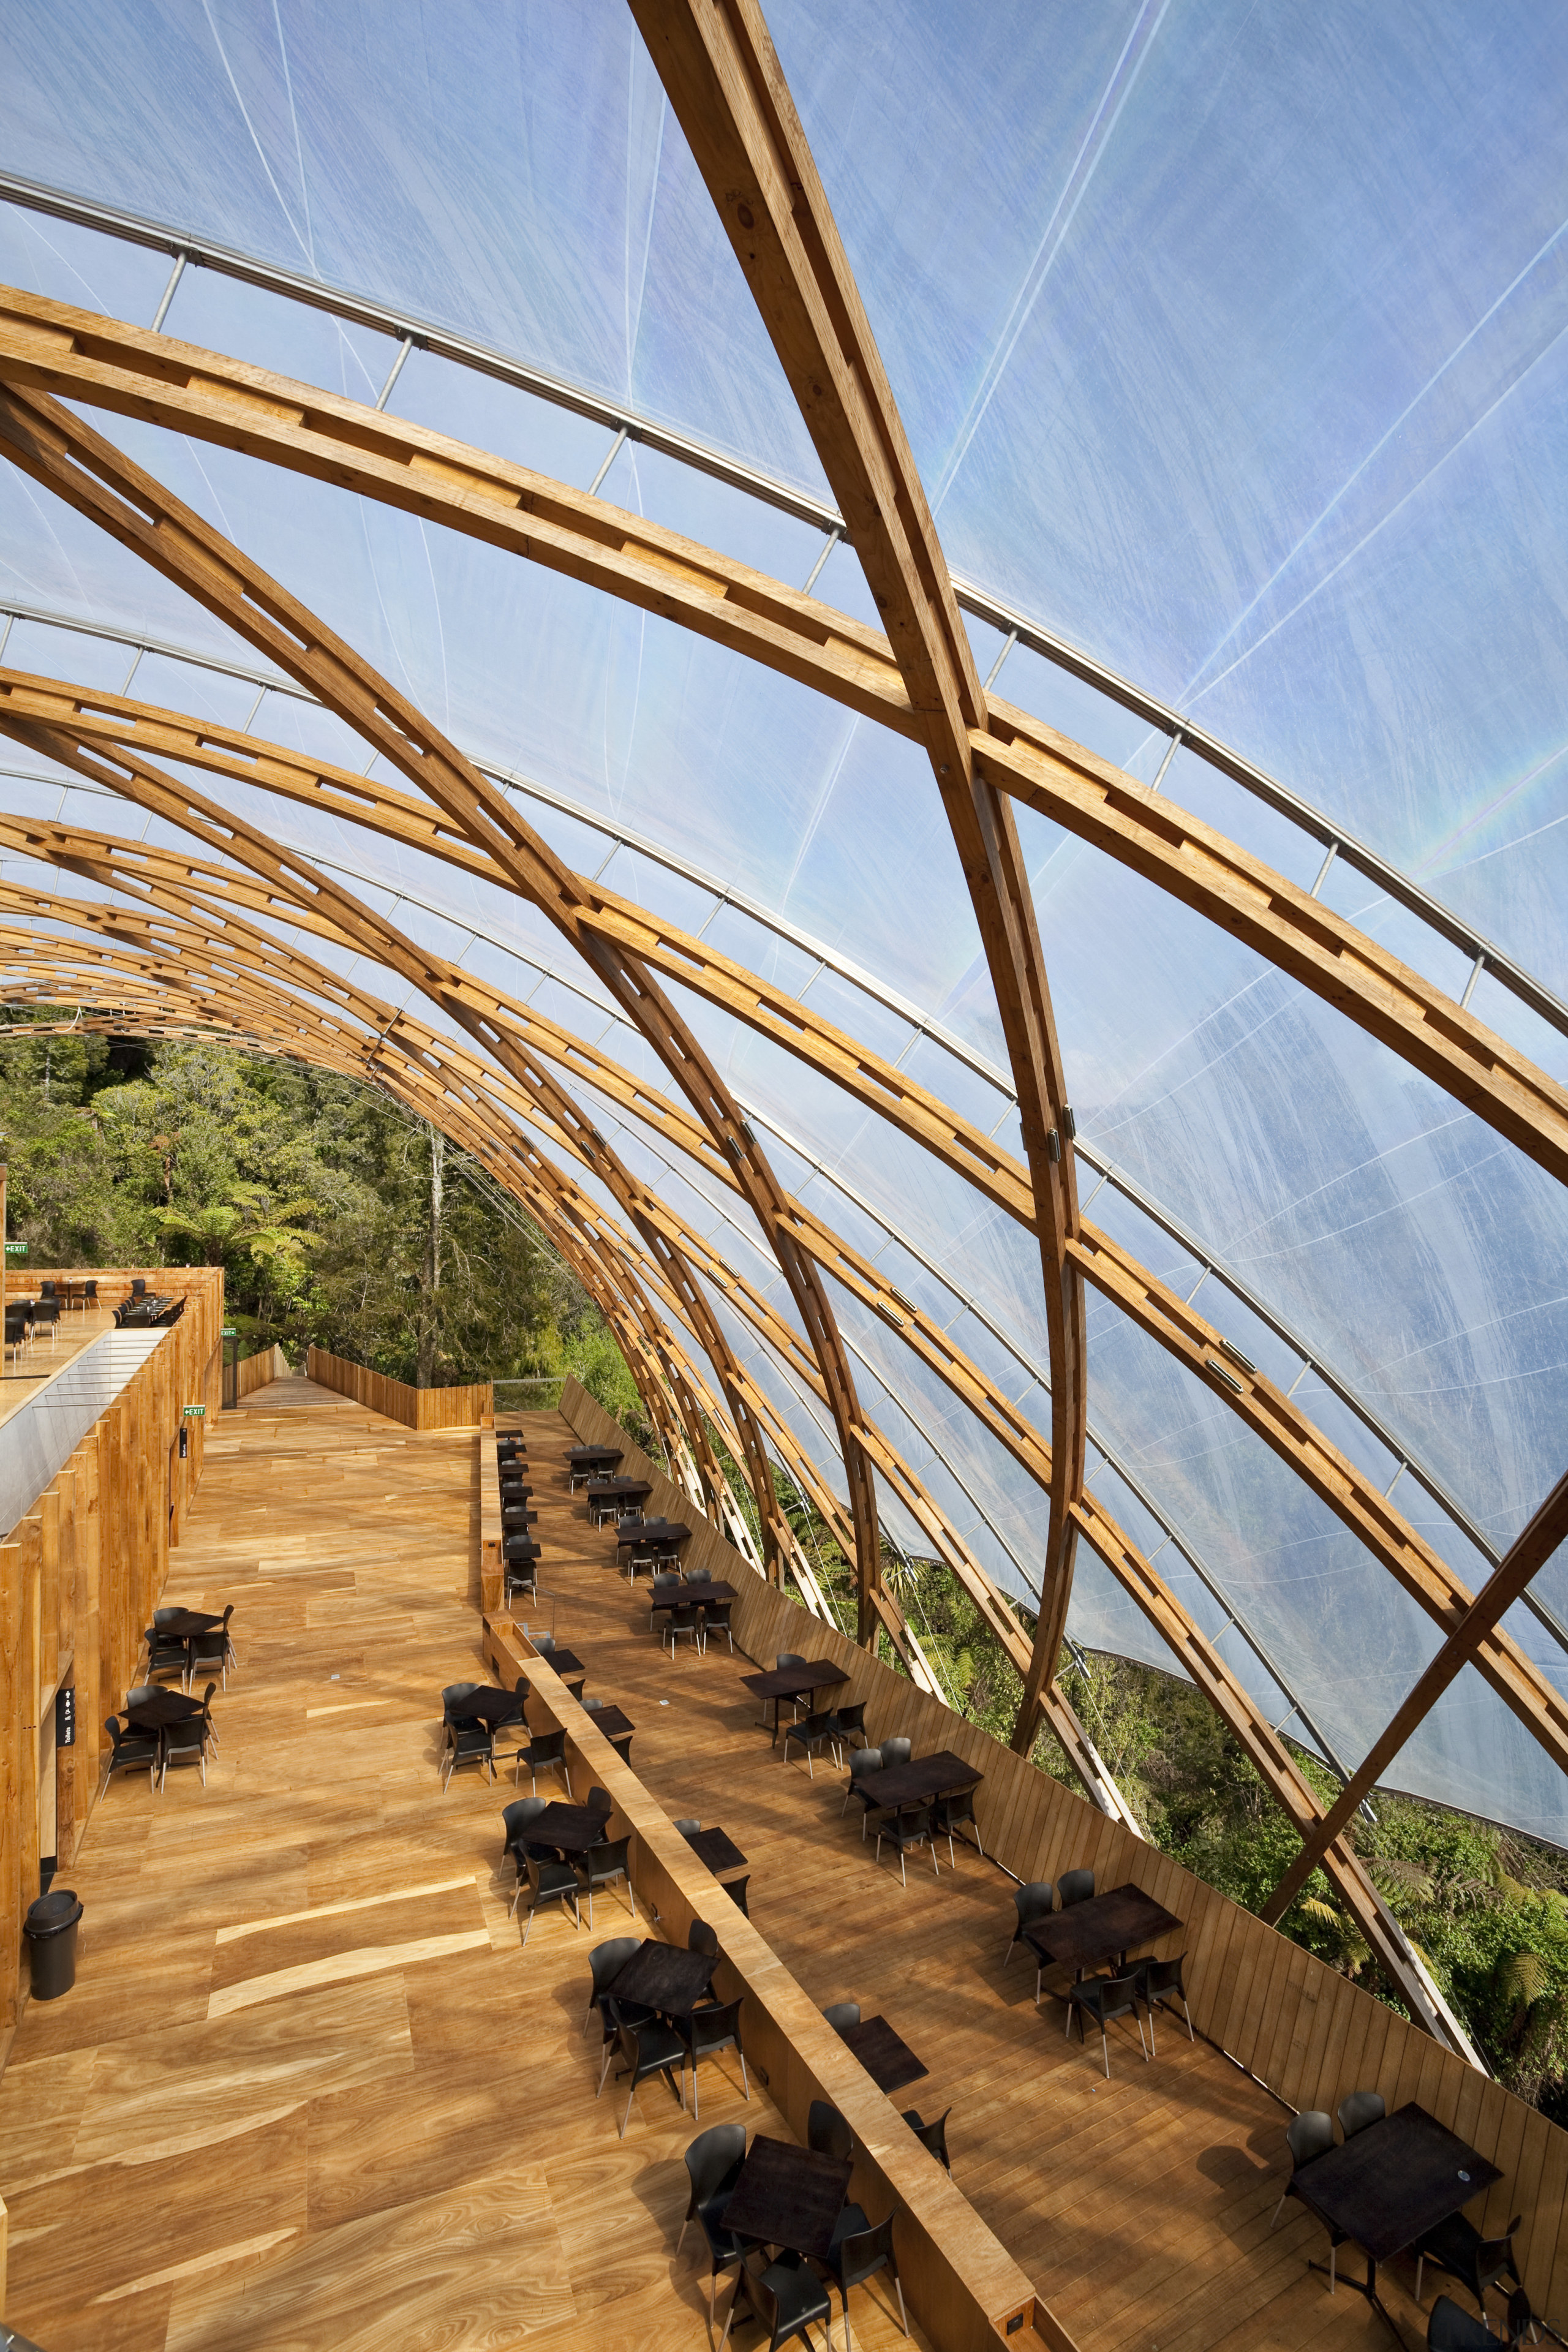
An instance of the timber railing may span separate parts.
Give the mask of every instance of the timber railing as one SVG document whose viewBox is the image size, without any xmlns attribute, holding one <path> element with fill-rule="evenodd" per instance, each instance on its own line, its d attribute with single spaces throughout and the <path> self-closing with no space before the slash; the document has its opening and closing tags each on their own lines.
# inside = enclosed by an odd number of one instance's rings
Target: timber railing
<svg viewBox="0 0 1568 2352">
<path fill-rule="evenodd" d="M 119 1711 L 134 1676 L 142 1640 L 202 1474 L 208 1427 L 217 1420 L 221 1393 L 223 1272 L 205 1268 L 148 1271 L 148 1287 L 184 1297 L 185 1311 L 164 1333 L 40 1495 L 0 1542 L 0 2068 L 8 2053 L 22 2004 L 21 1920 L 39 1891 L 39 1857 L 53 1852 L 62 1874 L 75 1856 L 97 1792 L 107 1715 Z M 56 1745 L 57 1694 L 74 1692 L 74 1744 Z M 130 1271 L 98 1276 L 100 1299 L 110 1283 L 129 1289 Z"/>
<path fill-rule="evenodd" d="M 240 1360 L 237 1366 L 237 1394 L 241 1399 L 276 1381 L 289 1378 L 291 1370 L 280 1346 L 275 1345 Z"/>
<path fill-rule="evenodd" d="M 478 1426 L 493 1415 L 493 1389 L 490 1383 L 425 1390 L 405 1384 L 312 1346 L 307 1354 L 306 1377 L 339 1394 L 419 1433 Z"/>
<path fill-rule="evenodd" d="M 839 1703 L 866 1702 L 868 1739 L 909 1737 L 916 1754 L 951 1748 L 985 1773 L 974 1801 L 984 1850 L 1019 1880 L 1057 1880 L 1067 1868 L 1092 1866 L 1101 1887 L 1134 1882 L 1185 1922 L 1182 1933 L 1155 1948 L 1162 1957 L 1182 1950 L 1194 2028 L 1292 2109 L 1332 2111 L 1352 2089 L 1377 2089 L 1390 2111 L 1414 2099 L 1500 2168 L 1499 2184 L 1465 2210 L 1485 2235 L 1500 2234 L 1515 2211 L 1525 2217 L 1514 2242 L 1531 2303 L 1558 2330 L 1568 2334 L 1568 2134 L 1360 1988 L 828 1626 L 764 1580 L 575 1381 L 568 1381 L 560 1410 L 583 1442 L 614 1444 L 623 1451 L 622 1473 L 650 1480 L 649 1506 L 695 1526 L 689 1557 L 731 1580 L 740 1596 L 731 1618 L 736 1646 L 764 1664 L 782 1648 L 841 1664 L 851 1677 Z"/>
</svg>

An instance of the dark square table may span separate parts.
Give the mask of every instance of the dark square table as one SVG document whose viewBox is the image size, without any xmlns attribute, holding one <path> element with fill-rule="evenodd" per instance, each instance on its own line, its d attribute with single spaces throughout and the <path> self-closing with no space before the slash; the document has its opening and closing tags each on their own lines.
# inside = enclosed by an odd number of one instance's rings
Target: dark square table
<svg viewBox="0 0 1568 2352">
<path fill-rule="evenodd" d="M 667 2015 L 688 2016 L 705 1995 L 718 1958 L 647 1939 L 627 1961 L 608 1989 L 613 1997 L 635 2001 Z M 529 1832 L 538 1837 L 544 1816 Z"/>
<path fill-rule="evenodd" d="M 617 1548 L 628 1548 L 645 1542 L 655 1545 L 677 1545 L 689 1538 L 692 1529 L 685 1523 L 659 1519 L 638 1519 L 629 1525 L 622 1523 L 617 1530 Z"/>
<path fill-rule="evenodd" d="M 584 1662 L 569 1648 L 558 1647 L 552 1651 L 539 1653 L 539 1661 L 559 1675 L 585 1674 L 587 1670 Z"/>
<path fill-rule="evenodd" d="M 146 1731 L 153 1731 L 189 1720 L 204 1713 L 204 1701 L 175 1692 L 159 1688 L 127 1714 L 127 1721 L 133 1727 Z"/>
<path fill-rule="evenodd" d="M 879 2016 L 862 2021 L 840 2036 L 883 2092 L 890 2093 L 929 2074 L 929 2071 L 885 2019 Z"/>
<path fill-rule="evenodd" d="M 739 1597 L 734 1588 L 726 1581 L 715 1579 L 710 1581 L 693 1583 L 687 1581 L 667 1587 L 652 1595 L 650 1606 L 654 1612 L 708 1603 L 722 1604 L 733 1601 Z"/>
<path fill-rule="evenodd" d="M 614 1738 L 633 1733 L 636 1727 L 618 1706 L 607 1705 L 601 1707 L 588 1710 L 590 1721 L 608 1738 Z"/>
<path fill-rule="evenodd" d="M 623 1458 L 623 1450 L 605 1445 L 584 1444 L 568 1450 L 566 1457 L 569 1462 L 577 1466 L 598 1461 L 616 1463 Z"/>
<path fill-rule="evenodd" d="M 1181 1928 L 1184 1923 L 1132 1884 L 1129 1884 L 1029 1923 L 1023 1936 L 1042 1964 L 1055 1963 L 1079 1973 L 1114 1958 L 1120 1965 L 1131 1948 Z"/>
<path fill-rule="evenodd" d="M 825 1659 L 807 1662 L 797 1667 L 776 1669 L 742 1677 L 742 1684 L 764 1704 L 774 1701 L 773 1741 L 776 1746 L 779 1729 L 779 1702 L 811 1693 L 812 1713 L 816 1713 L 817 1690 L 842 1685 L 849 1680 L 847 1671 Z"/>
<path fill-rule="evenodd" d="M 693 1853 L 717 1876 L 746 1867 L 747 1858 L 721 1828 L 715 1827 L 695 1833 L 686 1833 L 686 1841 Z"/>
<path fill-rule="evenodd" d="M 451 1713 L 454 1720 L 461 1722 L 482 1721 L 494 1727 L 523 1719 L 523 1703 L 514 1693 L 490 1686 L 483 1686 L 463 1699 L 452 1703 Z"/>
<path fill-rule="evenodd" d="M 1376 2293 L 1376 2264 L 1405 2250 L 1501 2178 L 1500 2171 L 1414 2101 L 1299 2168 L 1292 2177 L 1296 2193 L 1331 2230 L 1359 2245 L 1368 2259 L 1365 2284 L 1347 2277 L 1342 2282 L 1368 2297 L 1402 2344 L 1399 2328 Z"/>
<path fill-rule="evenodd" d="M 168 1612 L 164 1622 L 156 1626 L 157 1633 L 165 1638 L 187 1641 L 200 1634 L 219 1628 L 224 1621 L 221 1613 L 214 1614 L 177 1609 Z"/>
<path fill-rule="evenodd" d="M 723 2214 L 723 2227 L 735 2235 L 823 2260 L 830 2251 L 833 2230 L 845 2202 L 853 2168 L 853 2162 L 756 2135 Z"/>
<path fill-rule="evenodd" d="M 939 1751 L 930 1756 L 911 1759 L 908 1763 L 887 1767 L 870 1781 L 858 1784 L 868 1792 L 873 1786 L 877 1791 L 876 1809 L 898 1810 L 931 1801 L 937 1797 L 977 1786 L 984 1779 L 984 1772 L 952 1751 Z"/>
<path fill-rule="evenodd" d="M 579 1806 L 554 1801 L 546 1805 L 543 1811 L 525 1825 L 523 1834 L 530 1844 L 550 1845 L 565 1853 L 579 1853 L 605 1841 L 608 1816 L 585 1806 Z"/>
</svg>

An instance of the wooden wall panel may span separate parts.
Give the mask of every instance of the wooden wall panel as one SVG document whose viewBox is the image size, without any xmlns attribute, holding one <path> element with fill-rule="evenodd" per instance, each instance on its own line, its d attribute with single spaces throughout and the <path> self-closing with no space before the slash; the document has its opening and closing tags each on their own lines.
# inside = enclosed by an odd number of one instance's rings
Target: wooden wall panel
<svg viewBox="0 0 1568 2352">
<path fill-rule="evenodd" d="M 978 1728 L 767 1584 L 715 1530 L 700 1525 L 690 1556 L 727 1578 L 742 1596 L 732 1614 L 736 1646 L 768 1666 L 781 1648 L 840 1663 L 850 1677 L 838 1703 L 866 1702 L 868 1738 L 910 1737 L 917 1753 L 949 1748 L 984 1770 L 975 1809 L 986 1852 L 1021 1879 L 1058 1880 L 1065 1869 L 1092 1864 L 1101 1886 L 1131 1881 L 1147 1888 L 1187 1924 L 1158 1951 L 1185 1950 L 1193 2024 L 1291 2108 L 1333 2110 L 1351 2089 L 1376 2087 L 1391 2106 L 1415 2098 L 1435 2114 L 1469 2118 L 1454 2126 L 1503 2168 L 1503 2180 L 1469 2212 L 1479 2226 L 1500 2228 L 1518 2210 L 1525 2215 L 1516 2243 L 1531 2301 L 1561 2330 L 1568 2332 L 1568 2135 L 1392 2011 Z M 560 1410 L 584 1442 L 620 1444 L 627 1467 L 651 1478 L 658 1505 L 694 1524 L 697 1514 L 589 1395 L 569 1379 Z"/>
<path fill-rule="evenodd" d="M 0 2067 L 5 2063 L 26 1990 L 21 1921 L 38 1892 L 40 1852 L 53 1851 L 62 1870 L 74 1856 L 96 1796 L 103 1749 L 102 1717 L 119 1710 L 134 1678 L 143 1630 L 166 1580 L 171 1545 L 195 1491 L 205 1454 L 205 1419 L 184 1417 L 185 1405 L 200 1403 L 213 1415 L 219 1404 L 224 1277 L 218 1269 L 149 1269 L 149 1287 L 184 1297 L 186 1307 L 0 1547 Z M 54 1753 L 56 1691 L 72 1679 L 78 1695 L 75 1747 Z M 129 1293 L 131 1272 L 100 1276 L 100 1295 Z M 181 1427 L 186 1432 L 186 1454 L 178 1454 Z"/>
<path fill-rule="evenodd" d="M 281 1348 L 276 1345 L 242 1360 L 237 1367 L 237 1393 L 242 1398 L 274 1381 L 290 1377 L 290 1368 Z"/>
<path fill-rule="evenodd" d="M 311 1346 L 308 1353 L 306 1371 L 308 1378 L 354 1402 L 419 1433 L 479 1426 L 494 1414 L 493 1386 L 489 1383 L 426 1390 L 416 1389 Z"/>
</svg>

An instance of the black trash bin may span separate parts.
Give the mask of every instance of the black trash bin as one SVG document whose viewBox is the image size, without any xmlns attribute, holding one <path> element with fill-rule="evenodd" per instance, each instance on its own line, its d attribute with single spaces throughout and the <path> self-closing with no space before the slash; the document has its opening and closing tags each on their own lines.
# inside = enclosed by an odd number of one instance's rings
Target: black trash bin
<svg viewBox="0 0 1568 2352">
<path fill-rule="evenodd" d="M 38 2000 L 53 2000 L 69 1991 L 74 1985 L 78 1932 L 83 1906 L 71 1889 L 54 1889 L 30 1906 L 23 1927 L 29 1948 L 32 1999 Z"/>
</svg>

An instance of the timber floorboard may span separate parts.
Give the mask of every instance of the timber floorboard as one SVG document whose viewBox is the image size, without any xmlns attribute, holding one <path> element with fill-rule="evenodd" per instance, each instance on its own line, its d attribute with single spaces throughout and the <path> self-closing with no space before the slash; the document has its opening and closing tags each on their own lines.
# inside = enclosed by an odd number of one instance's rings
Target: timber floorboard
<svg viewBox="0 0 1568 2352">
<path fill-rule="evenodd" d="M 206 1773 L 172 1769 L 163 1793 L 121 1775 L 93 1811 L 69 1878 L 86 1906 L 76 1988 L 58 2002 L 26 2005 L 0 2089 L 0 2190 L 10 2214 L 8 2323 L 55 2352 L 665 2352 L 719 2341 L 707 2318 L 706 2281 L 690 2240 L 674 2255 L 688 2187 L 680 2153 L 699 2127 L 658 2078 L 637 2091 L 624 2141 L 613 2080 L 596 2102 L 597 2045 L 582 2035 L 589 1947 L 631 1924 L 613 1896 L 600 1900 L 595 1935 L 546 1910 L 523 1950 L 501 1857 L 500 1808 L 514 1791 L 468 1770 L 439 1790 L 439 1688 L 479 1675 L 478 1444 L 473 1431 L 416 1434 L 297 1378 L 257 1391 L 208 1433 L 204 1476 L 163 1600 L 214 1609 L 233 1601 L 239 1664 L 213 1702 L 221 1742 Z M 703 2067 L 701 2126 L 731 2120 L 787 2138 L 784 2122 L 757 2085 L 746 2105 L 728 2059 Z M 644 1667 L 604 1538 L 582 1548 L 607 1633 Z M 853 2296 L 855 2341 L 874 2352 L 905 2342 L 875 2283 Z"/>
<path fill-rule="evenodd" d="M 1100 2047 L 1064 2040 L 1065 2007 L 1047 1989 L 1037 2012 L 1033 1965 L 1022 1945 L 1001 1965 L 1015 1916 L 1008 1878 L 968 1847 L 933 1874 L 929 1852 L 908 1857 L 908 1886 L 843 1811 L 845 1776 L 820 1758 L 813 1778 L 798 1750 L 773 1749 L 739 1679 L 754 1663 L 721 1646 L 672 1657 L 648 1631 L 647 1579 L 633 1591 L 614 1567 L 613 1536 L 589 1528 L 582 1498 L 569 1496 L 563 1456 L 574 1435 L 558 1414 L 524 1415 L 542 1556 L 539 1605 L 517 1602 L 516 1616 L 552 1631 L 587 1663 L 586 1694 L 622 1706 L 636 1726 L 632 1766 L 668 1814 L 725 1828 L 749 1859 L 749 1910 L 760 1931 L 816 2001 L 858 2000 L 864 2015 L 884 2014 L 931 2071 L 893 2098 L 928 2117 L 946 2110 L 954 2180 L 1085 2352 L 1387 2352 L 1391 2336 L 1363 2298 L 1307 2269 L 1327 2252 L 1323 2231 L 1293 2200 L 1268 2227 L 1287 2174 L 1284 2107 L 1206 2042 L 1188 2042 L 1184 2021 L 1162 2011 L 1154 2062 L 1144 2065 L 1135 2032 L 1112 2027 L 1110 2082 L 1104 2081 Z M 1426 2314 L 1413 2303 L 1414 2265 L 1392 2263 L 1379 2284 L 1411 2349 L 1425 2344 Z M 728 1898 L 716 1885 L 711 1916 L 721 1927 Z M 1361 2256 L 1345 2247 L 1343 2267 L 1361 2276 Z"/>
</svg>

